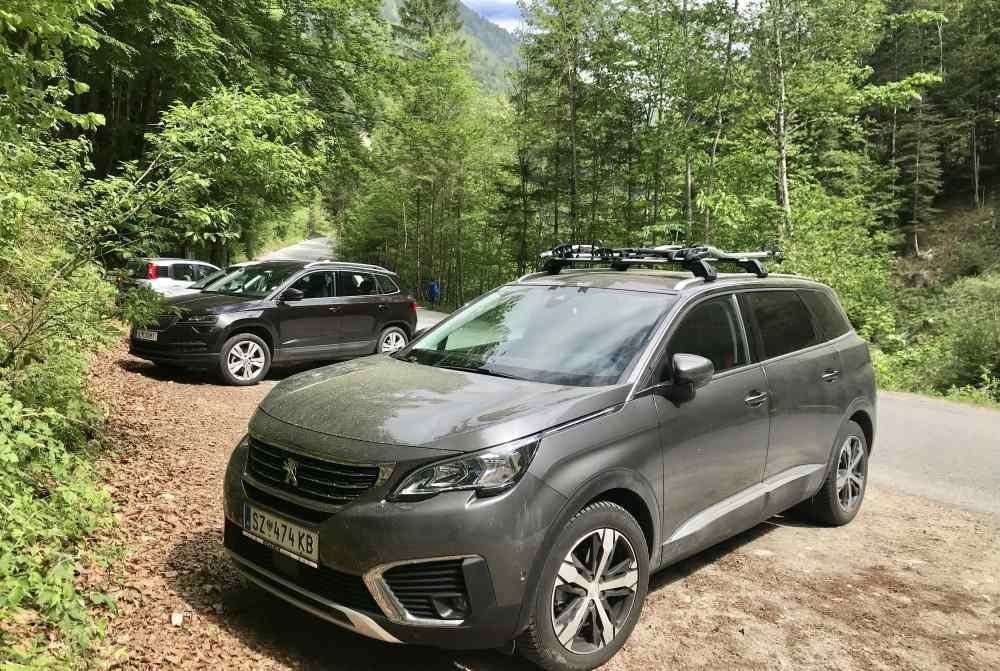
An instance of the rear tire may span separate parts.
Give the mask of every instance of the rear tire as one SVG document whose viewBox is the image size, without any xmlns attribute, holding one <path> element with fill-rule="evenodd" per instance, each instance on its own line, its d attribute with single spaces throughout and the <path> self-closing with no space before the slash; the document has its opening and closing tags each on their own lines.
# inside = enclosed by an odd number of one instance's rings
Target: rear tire
<svg viewBox="0 0 1000 671">
<path fill-rule="evenodd" d="M 536 593 L 533 598 L 531 618 L 527 629 L 517 638 L 517 650 L 529 661 L 549 671 L 588 671 L 606 663 L 620 650 L 638 622 L 648 587 L 649 555 L 645 537 L 637 521 L 623 508 L 611 502 L 596 502 L 581 510 L 562 530 L 545 561 Z"/>
<path fill-rule="evenodd" d="M 222 345 L 219 364 L 219 373 L 226 384 L 237 386 L 247 386 L 256 384 L 266 376 L 271 364 L 271 352 L 265 341 L 256 335 L 249 333 L 240 333 L 232 337 Z"/>
<path fill-rule="evenodd" d="M 860 426 L 853 421 L 849 421 L 838 435 L 833 459 L 822 487 L 816 495 L 795 507 L 791 512 L 825 526 L 842 526 L 852 521 L 859 511 L 863 501 L 867 484 L 869 448 L 865 435 Z"/>
<path fill-rule="evenodd" d="M 392 353 L 398 351 L 407 345 L 409 341 L 408 335 L 401 327 L 391 326 L 382 330 L 379 338 L 376 353 Z"/>
</svg>

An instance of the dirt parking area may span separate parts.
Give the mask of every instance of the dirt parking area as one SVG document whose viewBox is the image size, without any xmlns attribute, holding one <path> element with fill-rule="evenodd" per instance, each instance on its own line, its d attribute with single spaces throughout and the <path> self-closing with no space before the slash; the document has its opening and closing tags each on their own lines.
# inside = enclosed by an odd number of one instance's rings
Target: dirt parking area
<svg viewBox="0 0 1000 671">
<path fill-rule="evenodd" d="M 626 648 L 606 669 L 1000 669 L 1000 520 L 949 508 L 884 489 L 869 489 L 865 505 L 855 522 L 839 530 L 805 526 L 777 518 L 654 576 L 641 621 Z M 252 388 L 221 387 L 209 375 L 160 370 L 117 349 L 94 361 L 93 386 L 111 412 L 111 484 L 120 507 L 121 522 L 114 537 L 132 551 L 114 582 L 120 610 L 111 623 L 109 641 L 118 652 L 116 668 L 317 669 L 463 669 L 493 671 L 533 668 L 524 662 L 492 652 L 453 653 L 372 642 L 306 615 L 244 582 L 227 562 L 222 545 L 221 485 L 226 461 L 258 402 L 284 373 Z"/>
</svg>

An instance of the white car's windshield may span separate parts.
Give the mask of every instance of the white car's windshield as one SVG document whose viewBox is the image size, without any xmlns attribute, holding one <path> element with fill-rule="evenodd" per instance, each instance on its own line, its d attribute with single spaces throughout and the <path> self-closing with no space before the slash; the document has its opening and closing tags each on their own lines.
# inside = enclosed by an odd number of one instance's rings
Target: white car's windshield
<svg viewBox="0 0 1000 671">
<path fill-rule="evenodd" d="M 301 269 L 302 265 L 293 263 L 262 263 L 234 268 L 222 276 L 204 286 L 203 291 L 210 293 L 219 293 L 255 297 L 264 297 L 280 286 L 292 275 Z"/>
<path fill-rule="evenodd" d="M 675 300 L 674 295 L 598 288 L 551 286 L 515 286 L 502 288 L 472 305 L 419 341 L 404 355 L 407 360 L 433 366 L 470 370 L 486 374 L 557 384 L 584 386 L 598 386 L 616 383 L 634 358 L 641 352 L 656 324 Z"/>
</svg>

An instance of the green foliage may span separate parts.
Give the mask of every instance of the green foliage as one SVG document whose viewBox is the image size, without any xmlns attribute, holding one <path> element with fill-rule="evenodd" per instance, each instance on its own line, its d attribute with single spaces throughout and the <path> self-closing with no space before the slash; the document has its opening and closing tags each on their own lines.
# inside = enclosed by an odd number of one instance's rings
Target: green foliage
<svg viewBox="0 0 1000 671">
<path fill-rule="evenodd" d="M 151 215 L 155 221 L 174 230 L 173 246 L 213 243 L 230 238 L 238 238 L 248 256 L 255 254 L 270 233 L 267 223 L 284 214 L 310 194 L 323 166 L 328 143 L 321 135 L 323 120 L 303 95 L 260 94 L 247 90 L 220 89 L 192 105 L 176 103 L 166 112 L 157 132 L 148 135 L 150 162 L 161 181 L 173 177 L 183 180 L 183 188 L 179 188 Z"/>
<path fill-rule="evenodd" d="M 7 141 L 23 135 L 32 136 L 52 130 L 58 124 L 74 124 L 84 128 L 94 128 L 104 121 L 100 114 L 78 114 L 66 109 L 63 104 L 71 95 L 89 90 L 86 82 L 70 76 L 65 66 L 64 53 L 66 49 L 92 49 L 98 46 L 101 35 L 90 21 L 112 6 L 112 0 L 0 0 L 0 141 Z"/>
<path fill-rule="evenodd" d="M 107 550 L 93 545 L 88 539 L 93 532 L 112 523 L 112 502 L 109 493 L 96 485 L 96 476 L 87 456 L 69 451 L 58 435 L 67 433 L 65 416 L 51 409 L 42 411 L 29 409 L 6 393 L 0 391 L 0 506 L 5 524 L 0 525 L 0 625 L 0 663 L 22 665 L 28 668 L 71 668 L 87 666 L 94 656 L 93 642 L 104 634 L 106 623 L 94 607 L 114 605 L 103 594 L 81 592 L 77 584 L 77 573 L 106 557 Z M 50 644 L 47 629 L 54 628 L 60 633 L 56 646 Z"/>
</svg>

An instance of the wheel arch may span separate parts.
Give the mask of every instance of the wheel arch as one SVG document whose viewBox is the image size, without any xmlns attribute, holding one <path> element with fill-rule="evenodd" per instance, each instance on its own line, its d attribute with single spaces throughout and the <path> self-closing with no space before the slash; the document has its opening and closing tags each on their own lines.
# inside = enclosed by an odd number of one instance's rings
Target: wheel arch
<svg viewBox="0 0 1000 671">
<path fill-rule="evenodd" d="M 537 588 L 545 562 L 541 552 L 553 546 L 558 535 L 575 515 L 590 504 L 602 501 L 608 501 L 621 506 L 637 520 L 647 542 L 651 571 L 658 567 L 659 560 L 660 516 L 658 499 L 648 481 L 640 474 L 627 469 L 613 469 L 596 476 L 582 484 L 573 495 L 568 498 L 546 533 L 528 577 L 528 582 L 515 636 L 519 634 L 528 626 Z"/>
<path fill-rule="evenodd" d="M 250 322 L 237 322 L 229 326 L 222 341 L 224 342 L 236 335 L 245 334 L 250 334 L 255 335 L 261 338 L 269 348 L 272 359 L 275 358 L 277 338 L 273 330 L 265 324 L 260 322 L 248 321 Z"/>
<path fill-rule="evenodd" d="M 867 441 L 869 454 L 873 451 L 875 435 L 876 423 L 875 406 L 866 399 L 862 398 L 857 398 L 848 407 L 845 417 L 845 421 L 852 421 L 858 424 L 861 428 Z"/>
<path fill-rule="evenodd" d="M 397 327 L 402 329 L 406 334 L 408 339 L 412 339 L 414 329 L 411 329 L 410 325 L 406 321 L 398 320 L 392 320 L 384 323 L 381 328 L 380 333 L 386 329 L 392 327 Z"/>
</svg>

